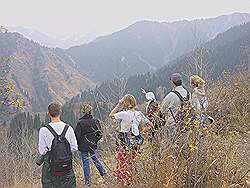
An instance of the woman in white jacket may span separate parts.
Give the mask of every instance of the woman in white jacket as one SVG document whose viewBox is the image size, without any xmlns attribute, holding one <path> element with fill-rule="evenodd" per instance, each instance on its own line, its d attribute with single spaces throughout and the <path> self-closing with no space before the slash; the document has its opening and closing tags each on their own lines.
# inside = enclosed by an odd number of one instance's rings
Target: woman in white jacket
<svg viewBox="0 0 250 188">
<path fill-rule="evenodd" d="M 192 89 L 192 98 L 191 100 L 197 116 L 201 121 L 201 122 L 205 122 L 208 119 L 210 123 L 213 123 L 213 118 L 209 116 L 207 116 L 208 100 L 206 94 L 205 87 L 206 83 L 202 78 L 197 75 L 193 75 L 190 77 L 190 81 Z"/>
</svg>

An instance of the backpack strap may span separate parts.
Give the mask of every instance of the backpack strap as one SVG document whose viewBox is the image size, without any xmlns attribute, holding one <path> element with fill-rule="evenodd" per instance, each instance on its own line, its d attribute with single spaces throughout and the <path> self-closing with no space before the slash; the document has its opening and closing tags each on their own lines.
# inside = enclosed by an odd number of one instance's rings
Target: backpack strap
<svg viewBox="0 0 250 188">
<path fill-rule="evenodd" d="M 60 136 L 61 137 L 65 137 L 67 131 L 69 127 L 70 126 L 66 124 Z"/>
<path fill-rule="evenodd" d="M 52 134 L 55 138 L 58 138 L 59 136 L 52 127 L 48 124 L 49 125 L 45 125 L 45 126 Z"/>
<path fill-rule="evenodd" d="M 49 125 L 45 125 L 45 126 L 52 134 L 55 138 L 58 138 L 59 136 L 52 127 L 48 124 Z M 69 127 L 70 126 L 66 124 L 60 136 L 61 137 L 65 137 L 67 131 Z"/>
<path fill-rule="evenodd" d="M 174 90 L 172 91 L 170 91 L 176 94 L 182 103 L 183 101 L 184 103 L 184 98 L 182 96 L 178 91 Z"/>
<path fill-rule="evenodd" d="M 174 93 L 175 93 L 181 101 L 182 102 L 184 102 L 184 98 L 183 97 L 178 91 L 174 90 L 170 91 Z M 190 94 L 187 89 L 184 89 L 188 92 L 187 93 L 186 99 L 189 100 L 190 100 Z"/>
</svg>

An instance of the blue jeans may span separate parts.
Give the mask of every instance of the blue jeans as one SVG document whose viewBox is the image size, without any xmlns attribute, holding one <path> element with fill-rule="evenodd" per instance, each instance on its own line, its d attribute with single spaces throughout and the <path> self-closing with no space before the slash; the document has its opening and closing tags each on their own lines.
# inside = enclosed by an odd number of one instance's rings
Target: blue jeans
<svg viewBox="0 0 250 188">
<path fill-rule="evenodd" d="M 89 163 L 90 156 L 92 158 L 93 162 L 95 165 L 101 176 L 105 176 L 107 173 L 106 171 L 99 160 L 98 159 L 96 155 L 95 151 L 90 151 L 92 152 L 88 151 L 90 152 L 81 152 L 83 165 L 84 176 L 85 178 L 85 183 L 86 185 L 90 185 L 91 181 L 90 168 L 90 161 Z"/>
</svg>

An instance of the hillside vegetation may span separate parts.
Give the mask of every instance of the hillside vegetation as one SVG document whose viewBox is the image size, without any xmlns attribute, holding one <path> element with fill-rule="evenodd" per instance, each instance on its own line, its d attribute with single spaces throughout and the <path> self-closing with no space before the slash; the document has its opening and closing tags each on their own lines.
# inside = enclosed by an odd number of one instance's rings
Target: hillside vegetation
<svg viewBox="0 0 250 188">
<path fill-rule="evenodd" d="M 16 87 L 16 91 L 21 94 L 25 102 L 25 106 L 26 110 L 30 110 L 35 112 L 40 111 L 45 111 L 47 106 L 50 102 L 55 100 L 62 103 L 74 96 L 78 94 L 81 89 L 83 90 L 87 88 L 92 88 L 96 85 L 81 73 L 80 73 L 72 60 L 61 55 L 60 50 L 56 50 L 44 47 L 32 41 L 25 38 L 21 35 L 17 33 L 0 33 L 0 57 L 11 57 L 7 64 L 10 68 L 9 76 Z M 1 60 L 0 65 L 6 63 Z"/>
<path fill-rule="evenodd" d="M 0 85 L 5 86 L 0 88 L 0 120 L 2 120 L 3 110 L 11 110 L 15 115 L 11 120 L 0 127 L 0 186 L 5 188 L 40 187 L 41 168 L 35 164 L 38 156 L 37 145 L 39 128 L 50 121 L 48 116 L 45 112 L 48 104 L 52 101 L 59 101 L 63 104 L 62 120 L 75 128 L 78 118 L 82 115 L 79 108 L 83 102 L 89 102 L 94 108 L 94 115 L 101 120 L 104 133 L 97 152 L 108 171 L 108 175 L 104 180 L 99 178 L 97 171 L 93 169 L 93 187 L 113 187 L 118 184 L 115 174 L 117 165 L 116 152 L 117 131 L 120 125 L 106 116 L 124 94 L 132 94 L 136 97 L 139 110 L 145 111 L 145 97 L 141 92 L 141 88 L 155 93 L 159 103 L 171 89 L 169 78 L 173 72 L 180 72 L 184 78 L 185 85 L 189 86 L 189 77 L 193 74 L 198 74 L 206 80 L 206 89 L 209 102 L 208 114 L 216 121 L 212 124 L 202 124 L 197 121 L 184 121 L 185 131 L 177 132 L 177 136 L 170 141 L 166 135 L 168 124 L 159 129 L 153 142 L 148 141 L 149 137 L 148 133 L 143 133 L 145 141 L 137 155 L 130 171 L 133 177 L 132 185 L 135 187 L 202 188 L 220 187 L 224 188 L 243 187 L 246 181 L 250 179 L 249 151 L 250 135 L 249 93 L 250 33 L 250 22 L 232 28 L 216 36 L 218 32 L 230 27 L 232 22 L 223 22 L 224 25 L 218 23 L 228 17 L 224 16 L 210 20 L 217 27 L 213 30 L 209 30 L 197 32 L 205 36 L 201 42 L 214 38 L 213 40 L 198 45 L 197 48 L 193 48 L 193 44 L 187 48 L 182 48 L 175 43 L 175 47 L 180 48 L 180 52 L 176 54 L 168 52 L 168 56 L 163 56 L 168 60 L 168 64 L 155 71 L 141 74 L 135 74 L 146 62 L 140 58 L 136 59 L 131 56 L 122 58 L 123 52 L 137 52 L 135 48 L 139 46 L 146 47 L 141 49 L 146 55 L 149 50 L 148 45 L 143 45 L 137 31 L 143 29 L 145 23 L 141 22 L 110 36 L 97 39 L 93 43 L 69 49 L 66 53 L 61 49 L 51 49 L 29 40 L 17 33 L 0 33 L 0 74 Z M 141 33 L 147 44 L 156 44 L 160 41 L 169 41 L 164 38 L 157 38 L 156 27 L 163 25 L 169 29 L 168 23 L 149 23 L 150 33 Z M 75 152 L 74 157 L 74 167 L 79 187 L 83 186 L 82 164 L 79 152 Z M 121 72 L 111 72 L 116 71 L 113 65 L 116 61 L 113 54 L 125 64 L 132 61 L 133 72 L 123 67 Z M 162 51 L 155 47 L 147 61 L 151 58 L 159 64 L 151 64 L 158 66 L 163 62 Z M 131 43 L 136 44 L 130 50 L 129 46 L 121 46 L 120 35 L 126 41 L 127 31 L 129 34 Z M 84 74 L 97 75 L 97 79 L 109 78 L 97 86 Z M 87 59 L 84 55 L 97 57 L 97 66 Z M 180 27 L 189 28 L 187 21 L 173 23 Z M 234 23 L 238 23 L 238 13 L 230 19 Z M 243 14 L 240 21 L 244 21 L 249 18 L 249 14 Z M 197 24 L 205 28 L 203 20 L 196 20 Z M 155 68 L 150 66 L 142 70 L 146 72 Z M 113 45 L 122 47 L 116 51 L 112 50 Z M 73 52 L 80 59 L 67 54 Z M 101 72 L 95 72 L 95 65 Z M 117 77 L 113 77 L 112 73 L 118 73 Z M 101 66 L 100 61 L 105 64 L 105 68 Z M 111 45 L 105 43 L 111 40 Z M 82 55 L 82 48 L 86 49 Z M 130 31 L 137 34 L 131 35 Z M 138 60 L 138 65 L 133 63 Z M 5 116 L 5 121 L 10 116 Z M 15 113 L 21 110 L 23 113 Z M 171 30 L 170 34 L 176 33 Z M 151 39 L 151 35 L 156 37 Z M 168 48 L 160 45 L 164 49 Z M 92 48 L 96 50 L 92 53 Z M 106 71 L 111 71 L 108 75 Z M 156 46 L 152 45 L 151 49 Z"/>
<path fill-rule="evenodd" d="M 249 95 L 249 81 L 248 72 L 244 71 L 236 74 L 225 74 L 222 79 L 211 84 L 208 88 L 208 96 L 210 104 L 209 113 L 215 118 L 215 124 L 207 126 L 192 125 L 192 132 L 188 132 L 189 139 L 184 141 L 181 133 L 174 143 L 168 142 L 162 135 L 164 127 L 158 133 L 157 142 L 151 144 L 146 141 L 141 152 L 134 164 L 133 169 L 134 185 L 137 187 L 182 187 L 227 187 L 238 184 L 240 186 L 244 184 L 246 180 L 250 178 L 249 169 L 249 140 L 250 136 Z M 23 186 L 40 187 L 40 179 L 41 168 L 36 166 L 35 162 L 37 153 L 37 131 L 34 129 L 28 133 L 24 131 L 15 137 L 8 134 L 1 134 L 0 157 L 1 170 L 0 171 L 0 187 L 21 187 Z M 116 155 L 115 148 L 116 132 L 115 130 L 117 125 L 109 121 L 103 122 L 104 136 L 100 147 L 99 154 L 104 162 L 109 174 L 105 182 L 99 181 L 96 170 L 92 172 L 96 175 L 93 178 L 94 184 L 98 187 L 111 187 L 117 184 L 114 174 L 116 166 Z M 75 159 L 75 169 L 77 176 L 79 185 L 82 185 L 82 173 L 81 162 L 77 153 Z M 25 126 L 21 129 L 25 130 Z"/>
</svg>

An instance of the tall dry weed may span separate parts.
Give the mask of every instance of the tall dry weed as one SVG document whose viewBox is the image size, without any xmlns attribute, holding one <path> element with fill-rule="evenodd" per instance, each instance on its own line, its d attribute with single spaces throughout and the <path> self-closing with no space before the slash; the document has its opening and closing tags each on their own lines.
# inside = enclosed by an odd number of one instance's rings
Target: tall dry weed
<svg viewBox="0 0 250 188">
<path fill-rule="evenodd" d="M 145 135 L 145 142 L 137 156 L 132 168 L 133 180 L 132 184 L 137 187 L 200 187 L 204 188 L 217 187 L 231 187 L 235 185 L 243 187 L 246 180 L 250 180 L 249 170 L 250 146 L 249 91 L 249 78 L 247 73 L 239 73 L 236 75 L 227 75 L 220 81 L 208 86 L 209 109 L 209 113 L 215 120 L 214 124 L 206 125 L 202 125 L 198 122 L 188 125 L 192 128 L 183 134 L 179 132 L 175 138 L 170 141 L 166 136 L 165 128 L 160 129 L 157 134 L 155 141 L 151 143 L 147 141 L 147 135 Z M 25 185 L 27 187 L 40 187 L 41 168 L 35 164 L 37 153 L 37 133 L 29 135 L 24 135 L 20 138 L 16 140 L 10 138 L 6 135 L 2 135 L 0 147 L 0 187 L 21 187 Z M 93 182 L 93 186 L 100 187 L 112 187 L 117 185 L 117 181 L 115 177 L 115 171 L 117 163 L 115 146 L 117 125 L 109 121 L 103 123 L 104 137 L 97 152 L 108 171 L 108 175 L 104 180 L 100 178 L 96 169 L 92 165 Z M 83 176 L 81 160 L 78 152 L 75 157 L 74 166 L 79 187 L 83 187 Z"/>
</svg>

